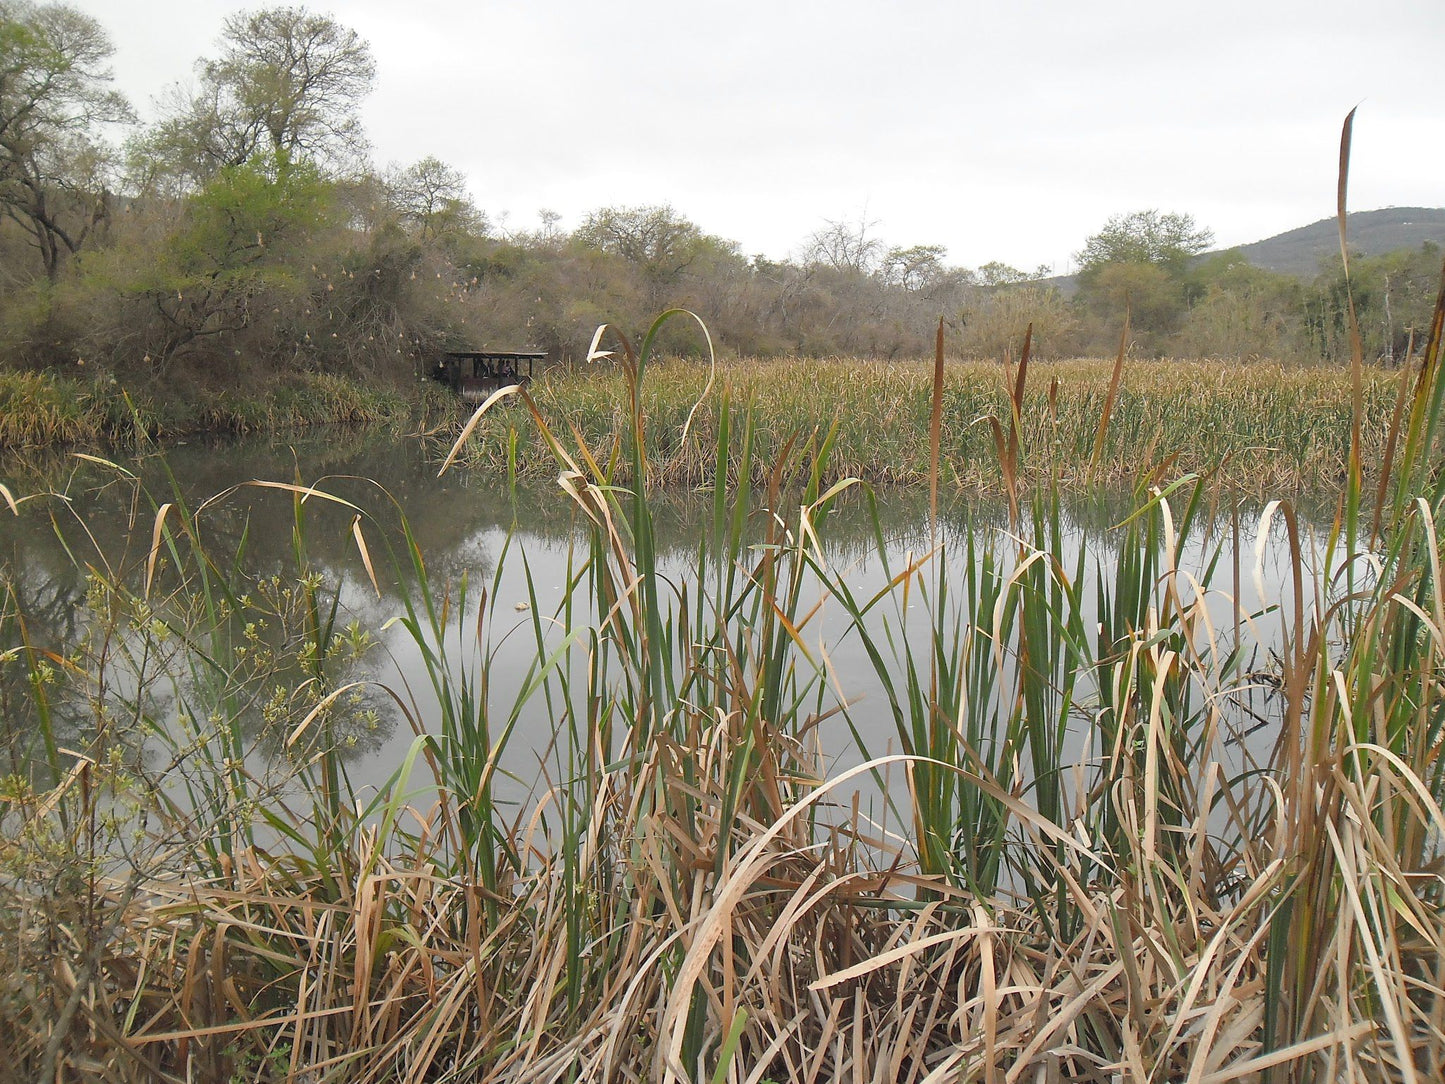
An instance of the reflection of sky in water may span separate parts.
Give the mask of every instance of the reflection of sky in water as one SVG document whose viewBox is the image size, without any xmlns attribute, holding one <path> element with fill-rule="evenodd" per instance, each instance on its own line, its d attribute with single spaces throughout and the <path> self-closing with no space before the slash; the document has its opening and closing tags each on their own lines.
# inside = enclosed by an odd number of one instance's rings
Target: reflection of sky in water
<svg viewBox="0 0 1445 1084">
<path fill-rule="evenodd" d="M 350 531 L 353 510 L 314 499 L 305 507 L 307 559 L 329 585 L 340 584 L 339 629 L 353 620 L 378 635 L 379 646 L 337 678 L 385 684 L 397 693 L 421 726 L 431 728 L 439 714 L 418 645 L 396 619 L 403 611 L 390 562 L 405 562 L 391 498 L 404 508 L 434 586 L 456 590 L 464 573 L 469 579 L 469 613 L 449 626 L 450 655 L 477 665 L 476 602 L 484 585 L 491 595 L 485 640 L 492 659 L 490 704 L 504 719 L 537 653 L 525 569 L 529 570 L 548 645 L 560 644 L 566 631 L 553 621 L 567 573 L 587 557 L 587 545 L 566 495 L 548 488 L 510 495 L 458 473 L 439 480 L 414 443 L 380 446 L 371 438 L 346 446 L 345 439 L 309 448 L 253 443 L 224 448 L 176 448 L 167 457 L 179 488 L 193 504 L 248 479 L 299 480 L 345 498 L 371 514 L 362 525 L 383 589 L 379 599 L 371 589 Z M 849 722 L 873 755 L 899 749 L 886 694 L 839 600 L 822 598 L 821 609 L 801 631 L 806 644 L 831 665 L 826 711 L 839 695 L 849 703 L 849 718 L 824 722 L 817 733 L 832 772 L 860 759 Z M 879 556 L 869 501 L 846 498 L 829 520 L 823 539 L 827 564 L 861 599 L 880 591 L 908 560 L 929 550 L 926 497 L 913 494 L 879 494 L 876 504 L 886 551 Z M 153 510 L 102 469 L 66 462 L 43 483 L 71 494 L 70 506 L 50 501 L 63 534 L 74 540 L 82 516 L 102 552 L 136 576 L 149 548 Z M 85 579 L 59 547 L 47 515 L 30 508 L 24 518 L 0 524 L 0 560 L 15 571 L 23 602 L 36 611 L 37 626 L 60 642 L 74 638 Z M 292 497 L 285 493 L 248 488 L 207 507 L 200 522 L 209 547 L 231 555 L 244 537 L 246 567 L 263 574 L 294 569 Z M 1123 505 L 1085 502 L 1069 508 L 1059 559 L 1071 577 L 1087 544 L 1082 590 L 1085 628 L 1093 634 L 1098 569 L 1115 558 Z M 374 687 L 363 694 L 382 725 L 349 734 L 347 773 L 360 786 L 380 785 L 399 767 L 412 743 L 411 727 Z M 655 512 L 665 578 L 680 585 L 696 577 L 696 546 L 712 521 L 711 497 L 661 498 Z M 1263 599 L 1255 588 L 1255 508 L 1241 514 L 1241 611 L 1255 615 L 1269 605 L 1291 605 L 1283 518 L 1276 516 L 1262 553 Z M 1227 513 L 1198 528 L 1179 556 L 1180 569 L 1201 577 L 1207 553 L 1222 549 L 1207 606 L 1224 651 L 1233 635 L 1231 524 Z M 1003 530 L 1004 510 L 994 504 L 951 506 L 943 516 L 941 554 L 953 583 L 962 585 L 968 525 L 1004 555 L 1015 549 Z M 525 710 L 506 762 L 519 779 L 533 779 L 552 742 L 550 721 L 540 694 Z M 905 613 L 901 596 L 879 608 L 915 650 L 927 644 L 929 619 L 915 588 Z M 1267 649 L 1279 639 L 1279 617 L 1267 614 L 1258 620 L 1258 641 Z M 141 469 L 160 502 L 172 491 L 153 459 Z M 811 576 L 801 593 L 805 612 L 821 595 L 821 586 Z M 1322 536 L 1305 533 L 1307 562 L 1316 563 Z M 39 486 L 12 473 L 7 482 L 25 492 Z M 574 677 L 585 674 L 585 649 L 575 652 Z M 1182 577 L 1178 588 L 1187 604 L 1193 587 Z M 1082 733 L 1070 740 L 1077 755 L 1085 755 Z M 596 615 L 578 611 L 576 623 L 593 623 Z M 1263 653 L 1251 667 L 1268 668 Z M 1090 690 L 1079 691 L 1087 711 Z M 796 505 L 784 511 L 795 522 Z"/>
<path fill-rule="evenodd" d="M 820 706 L 825 712 L 841 701 L 848 703 L 848 717 L 836 716 L 816 731 L 831 775 L 860 761 L 859 738 L 873 756 L 900 749 L 886 691 L 841 601 L 827 596 L 818 580 L 809 574 L 801 594 L 803 612 L 821 605 L 800 633 L 816 659 L 827 659 L 827 695 Z M 504 717 L 537 653 L 530 612 L 517 609 L 530 603 L 521 557 L 524 553 L 543 618 L 551 618 L 558 606 L 568 569 L 586 557 L 585 539 L 528 532 L 524 521 L 512 533 L 510 554 L 501 567 L 487 640 L 492 656 L 492 704 Z M 869 512 L 860 501 L 847 505 L 831 520 L 824 541 L 829 571 L 844 578 L 857 599 L 872 597 L 911 560 L 928 552 L 927 526 L 919 502 L 907 496 L 886 506 L 884 557 L 876 551 Z M 1282 527 L 1277 522 L 1262 553 L 1263 600 L 1255 588 L 1253 519 L 1241 524 L 1240 598 L 1246 639 L 1266 645 L 1251 667 L 1268 668 L 1267 648 L 1278 641 L 1278 617 L 1264 608 L 1289 603 L 1288 556 Z M 1222 656 L 1231 648 L 1234 618 L 1228 520 L 1222 522 L 1223 537 L 1190 539 L 1179 555 L 1180 570 L 1201 578 L 1207 553 L 1225 544 L 1207 603 Z M 1083 566 L 1083 624 L 1091 633 L 1096 623 L 1096 584 L 1099 566 L 1111 566 L 1117 547 L 1111 519 L 1095 524 L 1071 523 L 1065 530 L 1060 560 L 1071 577 L 1086 539 L 1090 558 Z M 525 712 L 506 759 L 520 779 L 531 780 L 550 751 L 551 728 L 540 696 Z M 892 623 L 897 638 L 925 651 L 932 624 L 916 584 L 904 609 L 901 588 L 876 611 Z M 419 717 L 435 718 L 416 645 L 403 630 L 393 627 L 385 640 L 392 664 L 418 698 Z M 695 551 L 697 531 L 689 540 L 666 546 L 660 570 L 666 580 L 680 585 L 696 578 Z M 943 529 L 943 550 L 930 561 L 946 561 L 951 582 L 960 585 L 965 572 L 964 521 L 956 518 Z M 463 544 L 468 551 L 488 555 L 494 564 L 508 538 L 505 529 L 485 526 Z M 378 783 L 403 755 L 407 741 L 399 734 L 367 778 Z M 1015 550 L 1001 527 L 991 524 L 977 529 L 1007 555 Z M 1077 731 L 1068 744 L 1073 757 L 1086 756 L 1083 733 Z M 546 638 L 549 649 L 562 643 L 565 629 L 552 625 Z M 1193 585 L 1181 575 L 1179 589 L 1186 605 L 1193 600 Z M 1077 689 L 1085 713 L 1091 705 L 1091 689 Z M 573 615 L 578 623 L 592 623 L 597 615 L 585 610 Z M 1272 735 L 1261 736 L 1253 753 L 1261 757 Z M 579 651 L 575 676 L 581 681 L 585 653 Z M 980 519 L 997 518 L 998 509 L 984 509 Z M 933 575 L 926 568 L 921 582 L 930 583 Z M 1252 614 L 1256 636 L 1248 635 Z"/>
</svg>

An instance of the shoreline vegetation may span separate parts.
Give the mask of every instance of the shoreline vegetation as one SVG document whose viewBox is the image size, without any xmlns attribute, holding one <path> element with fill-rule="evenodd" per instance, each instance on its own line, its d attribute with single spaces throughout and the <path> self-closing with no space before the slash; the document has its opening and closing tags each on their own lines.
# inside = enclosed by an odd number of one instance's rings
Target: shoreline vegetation
<svg viewBox="0 0 1445 1084">
<path fill-rule="evenodd" d="M 994 422 L 1011 419 L 1013 388 L 1018 384 L 1016 482 L 1030 488 L 1075 490 L 1097 485 L 1130 486 L 1147 466 L 1158 464 L 1165 475 L 1199 474 L 1226 489 L 1278 494 L 1338 491 L 1349 461 L 1353 411 L 1349 368 L 1173 360 L 1122 363 L 1099 456 L 1093 452 L 1118 360 L 1029 361 L 1021 386 L 1019 366 L 987 361 L 947 361 L 942 372 L 939 482 L 946 489 L 1002 495 L 1007 487 Z M 767 466 L 792 442 L 829 443 L 825 484 L 850 476 L 880 486 L 927 486 L 930 476 L 930 431 L 934 368 L 932 363 L 849 359 L 723 359 L 714 367 L 680 358 L 655 361 L 643 399 L 650 484 L 703 487 L 714 484 L 713 454 L 724 408 L 747 413 L 753 422 L 753 482 L 764 483 Z M 541 412 L 597 450 L 618 447 L 629 434 L 627 373 L 610 366 L 546 371 L 528 390 Z M 544 439 L 516 424 L 514 410 L 484 417 L 460 454 L 472 469 L 542 477 L 556 472 Z M 1361 460 L 1368 477 L 1382 467 L 1399 387 L 1408 387 L 1414 373 L 1370 367 L 1362 377 Z M 618 480 L 631 481 L 626 462 L 621 461 Z M 729 477 L 736 478 L 742 461 L 729 462 Z"/>
<path fill-rule="evenodd" d="M 1362 361 L 1409 367 L 1426 345 L 1441 251 L 1408 208 L 1367 252 L 1327 252 L 1287 274 L 1252 265 L 1243 250 L 1211 252 L 1212 232 L 1186 214 L 1144 208 L 1110 216 L 1075 255 L 1076 275 L 1014 268 L 996 259 L 960 267 L 938 243 L 887 243 L 867 219 L 824 220 L 784 256 L 749 253 L 667 205 L 597 207 L 568 231 L 546 210 L 532 229 L 480 209 L 461 171 L 432 156 L 382 169 L 369 161 L 360 108 L 377 73 L 366 41 L 331 18 L 291 6 L 236 12 L 223 21 L 215 49 L 145 126 L 109 84 L 110 39 L 101 23 L 60 3 L 0 0 L 0 124 L 0 174 L 16 180 L 0 192 L 0 370 L 12 386 L 42 372 L 92 406 L 89 412 L 38 410 L 4 441 L 43 440 L 47 421 L 62 434 L 126 432 L 130 415 L 109 399 L 110 380 L 128 389 L 155 431 L 198 424 L 239 429 L 375 410 L 375 404 L 309 403 L 322 379 L 350 385 L 346 398 L 365 401 L 375 389 L 409 389 L 442 350 L 540 350 L 561 365 L 580 364 L 589 334 L 605 320 L 636 333 L 658 312 L 679 306 L 704 315 L 714 339 L 742 357 L 927 359 L 940 315 L 952 350 L 964 358 L 1020 358 L 1025 335 L 1035 362 L 1115 355 L 1127 311 L 1127 356 L 1132 359 L 1199 358 L 1347 367 L 1358 347 Z M 656 352 L 701 361 L 712 349 L 694 324 L 664 327 Z M 256 389 L 280 388 L 274 403 Z"/>
<path fill-rule="evenodd" d="M 405 390 L 365 384 L 352 379 L 325 374 L 298 373 L 243 388 L 215 387 L 133 395 L 112 378 L 92 381 L 46 372 L 0 372 L 0 452 L 20 454 L 69 447 L 125 446 L 148 441 L 168 442 L 187 437 L 278 433 L 293 429 L 331 425 L 354 426 L 414 424 L 449 406 L 439 389 Z"/>
<path fill-rule="evenodd" d="M 1020 481 L 1030 486 L 1128 485 L 1145 463 L 1156 462 L 1176 474 L 1197 473 L 1223 488 L 1264 494 L 1336 491 L 1346 472 L 1352 431 L 1352 383 L 1348 367 L 1157 359 L 1122 364 L 1101 459 L 1090 465 L 1098 422 L 1111 386 L 1115 360 L 1031 361 L 1019 410 Z M 656 361 L 645 401 L 650 485 L 693 487 L 709 484 L 722 400 L 751 415 L 755 428 L 754 467 L 759 472 L 793 436 L 820 441 L 837 424 L 829 456 L 829 482 L 848 476 L 881 486 L 916 486 L 928 482 L 932 366 L 923 362 L 784 358 L 722 360 L 714 368 L 696 360 L 672 358 Z M 387 388 L 326 374 L 295 375 L 267 389 L 208 390 L 186 400 L 133 398 L 113 381 L 93 383 L 46 374 L 0 374 L 0 450 L 128 444 L 139 438 L 167 441 L 199 435 L 262 434 L 326 425 L 380 426 L 426 433 L 438 460 L 464 414 L 462 403 L 438 385 Z M 1008 417 L 1017 367 L 986 361 L 948 361 L 943 374 L 940 480 L 945 489 L 1001 495 L 1005 483 L 989 418 Z M 621 367 L 606 363 L 547 367 L 528 390 L 541 409 L 597 448 L 609 448 L 626 437 L 627 379 Z M 556 474 L 550 451 L 517 408 L 490 412 L 462 452 L 468 467 L 504 478 L 545 480 Z M 1361 459 L 1367 477 L 1375 477 L 1384 461 L 1395 401 L 1414 370 L 1365 367 L 1362 380 Z M 629 480 L 623 463 L 617 481 Z"/>
</svg>

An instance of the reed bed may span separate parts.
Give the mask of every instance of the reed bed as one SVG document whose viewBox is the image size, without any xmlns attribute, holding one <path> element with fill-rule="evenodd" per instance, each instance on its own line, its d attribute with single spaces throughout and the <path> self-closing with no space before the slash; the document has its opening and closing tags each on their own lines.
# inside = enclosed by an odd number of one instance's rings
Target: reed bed
<svg viewBox="0 0 1445 1084">
<path fill-rule="evenodd" d="M 1207 474 L 1233 489 L 1272 494 L 1338 490 L 1348 462 L 1353 407 L 1349 368 L 1168 359 L 1124 363 L 1101 462 L 1088 474 L 1079 465 L 1089 461 L 1116 360 L 1080 359 L 1049 363 L 1034 362 L 1020 411 L 1024 471 L 1030 484 L 1078 489 L 1099 481 L 1128 486 L 1149 463 L 1169 460 L 1173 472 Z M 849 358 L 719 360 L 715 371 L 695 361 L 668 359 L 655 362 L 644 397 L 652 480 L 662 485 L 709 486 L 721 400 L 751 413 L 756 429 L 755 483 L 788 440 L 836 419 L 839 430 L 828 461 L 831 481 L 852 476 L 876 485 L 927 486 L 930 475 L 929 432 L 932 396 L 932 364 Z M 1000 495 L 1005 487 L 987 418 L 1007 416 L 1015 369 L 997 362 L 948 360 L 942 389 L 941 482 L 945 487 Z M 616 362 L 607 360 L 549 372 L 530 390 L 540 409 L 560 425 L 576 429 L 592 447 L 606 448 L 627 433 L 627 377 Z M 500 412 L 483 422 L 464 454 L 472 467 L 542 476 L 550 472 L 551 453 L 515 412 Z M 1370 366 L 1363 377 L 1363 463 L 1373 473 L 1380 465 L 1401 374 Z M 696 414 L 692 411 L 711 381 L 712 390 Z"/>
<path fill-rule="evenodd" d="M 1437 526 L 1445 512 L 1440 355 L 1444 292 L 1423 365 L 1403 377 L 1376 472 L 1366 487 L 1368 384 L 1356 358 L 1338 522 L 1313 569 L 1289 503 L 1268 506 L 1291 540 L 1287 603 L 1250 614 L 1238 602 L 1245 566 L 1206 546 L 1202 567 L 1180 566 L 1209 495 L 1204 480 L 1148 464 L 1109 545 L 1065 558 L 1059 483 L 1029 496 L 1029 389 L 1039 378 L 1025 351 L 1002 405 L 981 422 L 1010 503 L 1010 532 L 938 542 L 966 549 L 959 575 L 935 548 L 894 563 L 884 589 L 862 596 L 821 547 L 836 500 L 864 483 L 836 473 L 842 426 L 785 441 L 759 466 L 770 422 L 715 387 L 710 531 L 685 578 L 660 571 L 649 486 L 660 439 L 650 416 L 654 335 L 615 346 L 627 393 L 617 438 L 595 443 L 539 398 L 512 390 L 584 531 L 559 603 L 549 606 L 525 567 L 535 655 L 514 698 L 497 695 L 498 581 L 434 583 L 401 510 L 382 493 L 370 509 L 298 480 L 249 486 L 292 505 L 294 569 L 248 572 L 243 545 L 220 552 L 208 525 L 237 499 L 233 490 L 198 505 L 136 493 L 138 547 L 121 555 L 74 551 L 91 575 L 91 622 L 78 638 L 42 643 L 16 589 L 5 596 L 0 696 L 29 721 L 2 793 L 0 1067 L 24 1080 L 406 1081 L 1429 1081 L 1445 1076 L 1445 812 L 1445 591 Z M 367 704 L 340 665 L 368 636 L 343 622 L 340 587 L 315 573 L 306 546 L 329 508 L 355 541 L 357 582 L 394 574 L 407 584 L 399 622 L 423 657 L 437 715 L 423 719 L 408 689 L 386 689 L 417 735 L 387 786 L 352 789 L 335 751 Z M 826 722 L 856 723 L 815 632 L 819 603 L 843 609 L 886 689 L 893 747 L 830 779 L 818 737 Z M 543 704 L 554 729 L 536 781 L 520 802 L 507 753 L 527 704 Z M 1122 377 L 1095 418 L 1077 469 L 1105 473 L 1129 386 Z M 13 513 L 84 523 L 72 501 L 4 494 Z M 929 445 L 958 421 L 940 346 Z M 449 467 L 499 406 L 479 409 L 450 450 Z M 884 781 L 887 804 L 870 810 L 855 797 L 864 780 Z M 1086 598 L 1084 567 L 1108 561 L 1112 573 Z M 1226 623 L 1207 603 L 1233 599 Z M 1276 628 L 1272 659 L 1254 650 Z"/>
<path fill-rule="evenodd" d="M 100 431 L 97 419 L 83 408 L 83 399 L 74 383 L 41 374 L 7 372 L 0 375 L 0 447 L 33 446 L 46 443 L 66 443 L 94 440 Z"/>
<path fill-rule="evenodd" d="M 49 373 L 11 372 L 0 373 L 0 449 L 35 449 L 173 437 L 184 434 L 277 432 L 322 425 L 377 425 L 411 423 L 441 408 L 440 396 L 426 389 L 420 397 L 323 373 L 297 373 L 267 383 L 265 390 L 214 388 L 132 394 L 112 379 L 82 380 Z"/>
</svg>

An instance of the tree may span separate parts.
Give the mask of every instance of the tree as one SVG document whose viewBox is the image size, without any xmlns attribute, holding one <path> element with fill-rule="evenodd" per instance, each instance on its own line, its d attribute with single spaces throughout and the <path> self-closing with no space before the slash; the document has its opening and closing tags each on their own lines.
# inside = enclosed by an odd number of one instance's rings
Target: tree
<svg viewBox="0 0 1445 1084">
<path fill-rule="evenodd" d="M 836 271 L 858 275 L 871 274 L 877 269 L 882 248 L 881 242 L 871 232 L 878 223 L 861 218 L 857 222 L 825 220 L 825 226 L 812 234 L 805 243 L 804 263 L 830 268 Z"/>
<path fill-rule="evenodd" d="M 390 169 L 385 180 L 389 201 L 405 221 L 413 226 L 422 240 L 435 239 L 445 234 L 482 233 L 486 228 L 485 218 L 473 204 L 468 193 L 465 174 L 433 156 L 429 156 L 408 167 Z"/>
<path fill-rule="evenodd" d="M 327 223 L 331 187 L 322 180 L 314 166 L 303 162 L 278 170 L 258 156 L 254 161 L 220 170 L 203 189 L 187 201 L 181 227 L 168 237 L 157 260 L 137 284 L 138 294 L 158 317 L 162 336 L 155 349 L 161 365 L 197 341 L 238 332 L 250 325 L 258 308 L 270 308 L 275 297 L 298 289 L 299 254 L 312 234 Z"/>
<path fill-rule="evenodd" d="M 1078 353 L 1080 333 L 1078 314 L 1056 289 L 1033 282 L 1020 282 L 1001 288 L 973 292 L 959 312 L 961 332 L 957 337 L 957 347 L 964 355 L 982 358 L 1018 357 L 1026 330 L 1032 326 L 1031 352 L 1034 357 L 1057 358 Z"/>
<path fill-rule="evenodd" d="M 1261 357 L 1280 358 L 1301 355 L 1305 344 L 1301 283 L 1293 277 L 1252 266 L 1237 249 L 1209 257 L 1190 271 L 1191 286 L 1197 293 L 1172 344 L 1171 351 L 1182 357 Z"/>
<path fill-rule="evenodd" d="M 311 14 L 303 8 L 280 7 L 233 15 L 224 23 L 218 59 L 197 62 L 199 84 L 194 93 L 173 92 L 166 115 L 143 144 L 143 154 L 170 162 L 189 183 L 198 185 L 224 167 L 242 165 L 264 151 L 267 160 L 281 164 L 304 161 L 331 172 L 348 167 L 365 157 L 366 142 L 359 115 L 360 102 L 370 91 L 376 68 L 368 45 L 354 32 L 324 15 Z"/>
<path fill-rule="evenodd" d="M 620 257 L 640 274 L 646 285 L 650 302 L 654 306 L 697 265 L 738 268 L 746 266 L 733 242 L 707 234 L 668 205 L 655 206 L 602 208 L 589 214 L 573 235 L 573 241 L 584 247 Z"/>
<path fill-rule="evenodd" d="M 890 248 L 884 258 L 880 272 L 885 282 L 912 291 L 922 289 L 932 285 L 945 275 L 946 271 L 943 260 L 947 250 L 943 245 L 916 245 L 908 248 Z"/>
<path fill-rule="evenodd" d="M 1166 352 L 1172 335 L 1177 331 L 1186 313 L 1186 307 L 1182 279 L 1160 266 L 1146 261 L 1107 262 L 1078 294 L 1084 309 L 1093 313 L 1103 326 L 1112 329 L 1103 336 L 1103 343 L 1109 343 L 1109 335 L 1117 335 L 1116 322 L 1129 312 L 1134 345 L 1145 354 L 1161 356 Z"/>
<path fill-rule="evenodd" d="M 1163 354 L 1183 320 L 1189 301 L 1199 293 L 1187 276 L 1190 260 L 1212 242 L 1212 232 L 1197 225 L 1190 215 L 1149 210 L 1111 217 L 1100 232 L 1090 237 L 1079 254 L 1079 301 L 1105 326 L 1129 311 L 1137 346 L 1150 353 Z"/>
<path fill-rule="evenodd" d="M 608 207 L 589 213 L 573 237 L 585 246 L 621 256 L 630 263 L 649 269 L 660 278 L 672 278 L 685 269 L 697 255 L 697 242 L 703 235 L 699 228 L 668 205 L 638 207 Z"/>
<path fill-rule="evenodd" d="M 1351 356 L 1349 309 L 1352 302 L 1366 358 L 1395 362 L 1422 348 L 1428 337 L 1440 276 L 1440 247 L 1427 243 L 1416 249 L 1402 249 L 1372 257 L 1352 253 L 1348 281 L 1340 257 L 1330 257 L 1306 293 L 1304 303 L 1305 321 L 1312 344 L 1321 356 L 1345 360 Z"/>
<path fill-rule="evenodd" d="M 92 18 L 59 4 L 39 6 L 20 0 L 0 0 L 0 211 L 20 225 L 40 255 L 47 277 L 55 281 L 65 258 L 79 251 L 108 214 L 107 176 L 111 155 L 96 131 L 101 125 L 130 122 L 134 117 L 125 99 L 109 87 L 110 73 L 105 66 L 114 49 L 101 26 Z"/>
<path fill-rule="evenodd" d="M 1029 273 L 1001 261 L 994 260 L 979 266 L 977 273 L 977 279 L 980 284 L 987 287 L 1001 287 L 1033 282 L 1049 277 L 1051 269 L 1042 265 L 1033 273 Z"/>
<path fill-rule="evenodd" d="M 1182 275 L 1192 257 L 1207 248 L 1213 241 L 1212 231 L 1198 226 L 1190 215 L 1175 213 L 1162 214 L 1155 209 L 1112 216 L 1100 232 L 1088 238 L 1082 251 L 1076 254 L 1080 269 L 1080 281 L 1085 284 L 1105 267 L 1112 264 L 1145 263 L 1161 268 L 1173 275 Z"/>
</svg>

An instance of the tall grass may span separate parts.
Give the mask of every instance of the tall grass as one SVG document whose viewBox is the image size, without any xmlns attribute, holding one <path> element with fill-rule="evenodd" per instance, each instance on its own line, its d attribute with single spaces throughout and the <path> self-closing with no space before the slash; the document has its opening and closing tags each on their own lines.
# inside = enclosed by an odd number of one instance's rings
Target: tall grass
<svg viewBox="0 0 1445 1084">
<path fill-rule="evenodd" d="M 44 448 L 110 441 L 123 444 L 196 432 L 225 433 L 275 432 L 320 425 L 373 425 L 407 423 L 448 407 L 439 391 L 424 387 L 419 395 L 392 387 L 370 385 L 325 373 L 293 373 L 269 382 L 263 390 L 221 386 L 202 388 L 129 390 L 108 376 L 90 379 L 46 373 L 0 372 L 0 449 Z"/>
<path fill-rule="evenodd" d="M 844 425 L 777 438 L 722 371 L 685 438 L 652 417 L 657 332 L 684 313 L 665 313 L 637 346 L 614 334 L 627 410 L 603 440 L 521 388 L 500 393 L 464 427 L 448 465 L 509 397 L 526 413 L 582 529 L 554 608 L 521 551 L 498 561 L 521 565 L 529 613 L 517 632 L 499 614 L 500 580 L 437 582 L 400 509 L 378 492 L 375 510 L 299 479 L 258 489 L 292 505 L 293 570 L 264 579 L 247 572 L 245 538 L 221 551 L 206 526 L 240 491 L 192 507 L 175 497 L 138 506 L 134 552 L 75 554 L 92 571 L 92 630 L 82 643 L 39 643 L 17 589 L 0 612 L 9 694 L 32 715 L 40 771 L 6 781 L 3 925 L 10 968 L 0 988 L 0 1055 L 21 1077 L 50 1079 L 383 1080 L 1435 1080 L 1445 1071 L 1445 919 L 1440 878 L 1445 591 L 1440 576 L 1442 295 L 1428 349 L 1388 424 L 1389 454 L 1367 475 L 1368 380 L 1351 381 L 1350 443 L 1335 525 L 1321 554 L 1308 551 L 1291 505 L 1269 506 L 1289 538 L 1291 584 L 1265 612 L 1245 611 L 1238 540 L 1202 538 L 1211 488 L 1153 452 L 1142 458 L 1130 513 L 1068 560 L 1060 493 L 1070 470 L 1029 428 L 1054 429 L 1065 395 L 1026 352 L 987 411 L 959 418 L 946 379 L 920 431 L 945 448 L 950 424 L 984 432 L 1011 506 L 1007 532 L 969 531 L 899 561 L 876 528 L 886 585 L 870 590 L 827 560 L 828 520 L 840 495 L 863 485 L 847 472 Z M 365 633 L 341 626 L 340 587 L 315 575 L 307 542 L 329 509 L 354 541 L 358 585 L 392 574 L 407 588 L 399 620 L 423 657 L 430 693 L 389 689 L 417 736 L 385 787 L 351 789 L 335 752 L 364 686 L 344 669 Z M 683 577 L 660 561 L 648 481 L 705 432 L 712 526 Z M 866 705 L 848 703 L 820 626 L 837 609 L 883 685 L 893 742 L 830 779 L 820 735 L 842 724 L 863 740 Z M 1096 467 L 1130 433 L 1127 366 L 1116 398 L 1070 439 Z M 534 780 L 508 756 L 525 711 L 541 707 L 554 727 Z M 501 638 L 523 634 L 536 650 L 513 695 L 500 694 Z M 35 498 L 12 512 L 76 516 L 69 504 Z M 122 730 L 148 731 L 151 758 L 128 756 Z M 857 796 L 884 781 L 881 807 Z"/>
<path fill-rule="evenodd" d="M 1029 485 L 1079 490 L 1096 483 L 1127 487 L 1144 467 L 1170 459 L 1174 472 L 1205 474 L 1252 495 L 1338 490 L 1349 459 L 1353 413 L 1351 375 L 1345 368 L 1189 360 L 1123 361 L 1114 393 L 1109 392 L 1116 359 L 1034 362 L 1022 405 L 1020 434 Z M 751 413 L 757 435 L 752 466 L 758 483 L 791 435 L 810 432 L 822 418 L 839 420 L 839 431 L 829 462 L 830 482 L 852 476 L 876 485 L 929 486 L 933 364 L 916 361 L 775 358 L 718 361 L 715 382 L 735 410 Z M 711 373 L 693 362 L 654 359 L 643 395 L 650 477 L 662 485 L 711 486 L 721 393 L 713 395 L 692 415 Z M 1001 364 L 948 359 L 942 378 L 939 484 L 945 489 L 1003 494 L 1005 486 L 987 418 L 1008 419 L 1011 383 Z M 628 378 L 615 361 L 604 361 L 547 372 L 529 389 L 539 409 L 565 432 L 575 428 L 592 447 L 607 447 L 627 434 Z M 535 478 L 548 477 L 553 459 L 544 441 L 512 411 L 497 411 L 486 418 L 462 454 L 470 467 L 503 475 L 511 468 Z M 1372 366 L 1362 370 L 1362 464 L 1369 477 L 1379 477 L 1400 374 Z M 1111 418 L 1096 453 L 1099 419 Z M 733 479 L 742 465 L 735 452 L 729 467 Z"/>
</svg>

